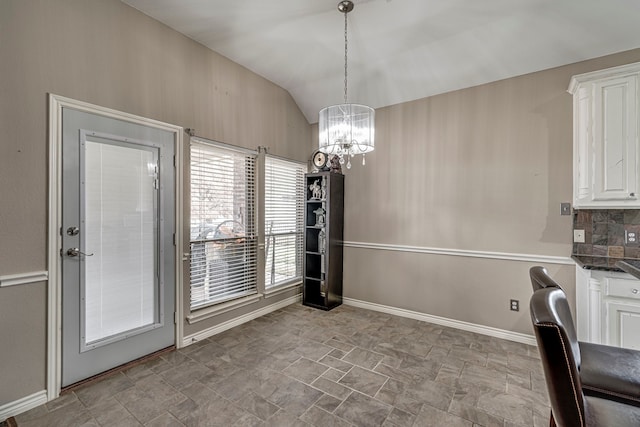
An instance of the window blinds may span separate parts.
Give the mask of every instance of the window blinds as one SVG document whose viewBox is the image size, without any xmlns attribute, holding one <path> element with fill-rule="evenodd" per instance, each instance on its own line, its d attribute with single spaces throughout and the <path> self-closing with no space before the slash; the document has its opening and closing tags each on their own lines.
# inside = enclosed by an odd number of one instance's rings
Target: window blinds
<svg viewBox="0 0 640 427">
<path fill-rule="evenodd" d="M 191 255 L 190 259 L 191 309 L 252 294 L 257 293 L 257 242 L 255 226 L 255 175 L 256 153 L 216 144 L 203 140 L 192 138 L 191 149 L 191 206 L 190 239 Z"/>
<path fill-rule="evenodd" d="M 271 288 L 291 283 L 302 278 L 302 263 L 303 243 L 304 175 L 307 165 L 300 163 L 286 160 L 267 155 L 265 159 L 265 270 L 265 289 Z"/>
</svg>

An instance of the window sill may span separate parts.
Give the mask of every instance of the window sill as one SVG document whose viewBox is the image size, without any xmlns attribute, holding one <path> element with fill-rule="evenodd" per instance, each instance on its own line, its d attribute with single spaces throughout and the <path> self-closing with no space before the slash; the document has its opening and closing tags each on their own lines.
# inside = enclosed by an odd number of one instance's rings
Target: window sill
<svg viewBox="0 0 640 427">
<path fill-rule="evenodd" d="M 228 312 L 253 303 L 257 301 L 263 297 L 263 294 L 258 293 L 247 296 L 241 298 L 201 309 L 198 309 L 193 313 L 186 317 L 186 319 L 189 324 L 193 324 L 218 315 Z"/>
<path fill-rule="evenodd" d="M 299 287 L 301 288 L 302 282 L 301 280 L 293 283 L 277 287 L 273 289 L 267 290 L 264 293 L 265 298 L 269 298 L 283 293 Z"/>
</svg>

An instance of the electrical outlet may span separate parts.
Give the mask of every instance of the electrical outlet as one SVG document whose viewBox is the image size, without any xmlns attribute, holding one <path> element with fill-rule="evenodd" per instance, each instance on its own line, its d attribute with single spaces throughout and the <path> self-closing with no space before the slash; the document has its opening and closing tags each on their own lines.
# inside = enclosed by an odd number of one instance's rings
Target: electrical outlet
<svg viewBox="0 0 640 427">
<path fill-rule="evenodd" d="M 583 230 L 573 230 L 574 235 L 573 240 L 574 243 L 585 243 L 585 231 Z"/>
<path fill-rule="evenodd" d="M 510 302 L 510 310 L 513 311 L 519 311 L 519 300 L 511 299 Z"/>
<path fill-rule="evenodd" d="M 634 231 L 625 230 L 625 246 L 640 246 L 640 237 L 638 233 Z"/>
</svg>

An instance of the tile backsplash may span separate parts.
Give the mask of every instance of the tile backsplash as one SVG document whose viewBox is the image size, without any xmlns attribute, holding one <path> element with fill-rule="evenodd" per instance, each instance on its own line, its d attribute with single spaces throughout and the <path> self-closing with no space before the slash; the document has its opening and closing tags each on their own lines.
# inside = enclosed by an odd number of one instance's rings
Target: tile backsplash
<svg viewBox="0 0 640 427">
<path fill-rule="evenodd" d="M 573 255 L 603 256 L 640 259 L 640 210 L 635 209 L 615 210 L 575 210 L 573 217 L 573 230 L 585 230 L 585 243 L 573 243 Z M 625 244 L 625 230 L 636 233 L 638 240 L 635 244 Z"/>
</svg>

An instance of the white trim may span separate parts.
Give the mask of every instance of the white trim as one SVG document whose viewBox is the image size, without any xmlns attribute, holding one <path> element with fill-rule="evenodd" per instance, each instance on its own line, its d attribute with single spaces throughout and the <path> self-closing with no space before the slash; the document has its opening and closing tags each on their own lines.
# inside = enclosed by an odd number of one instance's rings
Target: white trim
<svg viewBox="0 0 640 427">
<path fill-rule="evenodd" d="M 394 307 L 343 297 L 343 302 L 345 305 L 362 308 L 417 320 L 485 335 L 530 345 L 537 346 L 536 340 L 534 336 L 491 327 L 457 320 Z"/>
<path fill-rule="evenodd" d="M 33 394 L 0 406 L 0 423 L 8 418 L 18 415 L 36 407 L 45 404 L 47 401 L 47 390 L 42 390 Z"/>
<path fill-rule="evenodd" d="M 175 152 L 175 228 L 175 285 L 176 287 L 174 320 L 175 318 L 175 342 L 176 348 L 181 348 L 182 338 L 184 333 L 183 306 L 183 241 L 184 219 L 183 168 L 183 156 L 184 148 L 183 143 L 184 132 L 183 128 L 175 126 L 176 131 Z"/>
<path fill-rule="evenodd" d="M 183 346 L 187 346 L 215 335 L 237 326 L 285 307 L 292 304 L 301 302 L 302 298 L 301 294 L 297 294 L 278 302 L 224 322 L 194 334 L 184 337 Z"/>
<path fill-rule="evenodd" d="M 291 290 L 298 287 L 298 291 L 302 289 L 302 281 L 296 281 L 296 282 L 286 285 L 273 288 L 274 289 L 265 290 L 264 294 L 265 298 L 268 298 L 273 297 Z"/>
<path fill-rule="evenodd" d="M 36 271 L 32 272 L 10 275 L 0 276 L 0 287 L 5 287 L 26 284 L 41 282 L 48 280 L 48 271 Z"/>
<path fill-rule="evenodd" d="M 48 270 L 50 279 L 47 286 L 47 373 L 46 384 L 48 401 L 58 398 L 61 387 L 61 263 L 59 252 L 61 245 L 61 237 L 58 231 L 61 226 L 61 181 L 62 167 L 61 163 L 62 137 L 62 109 L 67 108 L 101 115 L 106 117 L 152 127 L 174 133 L 175 137 L 174 147 L 176 159 L 175 182 L 175 210 L 176 232 L 175 283 L 176 288 L 175 307 L 175 317 L 177 321 L 175 327 L 175 343 L 178 348 L 183 341 L 182 302 L 183 294 L 182 290 L 183 212 L 182 188 L 183 184 L 182 162 L 183 144 L 183 128 L 178 126 L 56 95 L 49 93 L 49 127 L 48 142 L 49 148 L 48 201 Z"/>
<path fill-rule="evenodd" d="M 637 62 L 628 64 L 595 71 L 580 74 L 572 76 L 567 92 L 573 95 L 576 91 L 579 84 L 593 80 L 605 79 L 615 77 L 619 77 L 622 75 L 636 73 L 640 70 L 640 62 Z"/>
<path fill-rule="evenodd" d="M 191 147 L 194 142 L 214 147 L 232 151 L 246 155 L 250 155 L 258 157 L 259 153 L 259 150 L 255 150 L 234 145 L 218 141 L 195 135 L 190 135 L 189 143 Z"/>
<path fill-rule="evenodd" d="M 545 256 L 541 255 L 482 251 L 428 247 L 400 245 L 360 242 L 345 241 L 344 246 L 346 247 L 403 252 L 421 253 L 454 256 L 517 261 L 541 263 L 569 265 L 575 265 L 575 263 L 570 257 L 550 256 Z"/>
<path fill-rule="evenodd" d="M 65 100 L 49 94 L 49 174 L 48 209 L 49 213 L 48 222 L 48 269 L 50 278 L 47 288 L 47 302 L 48 306 L 47 323 L 47 400 L 53 400 L 59 396 L 61 385 L 61 290 L 61 269 L 58 251 L 61 247 L 61 237 L 59 233 L 61 220 L 61 180 L 62 168 L 61 159 L 62 137 L 62 117 L 61 110 Z"/>
<path fill-rule="evenodd" d="M 243 297 L 195 310 L 194 314 L 190 314 L 186 318 L 189 324 L 193 324 L 206 319 L 228 312 L 253 303 L 261 299 L 263 294 L 258 293 Z"/>
</svg>

